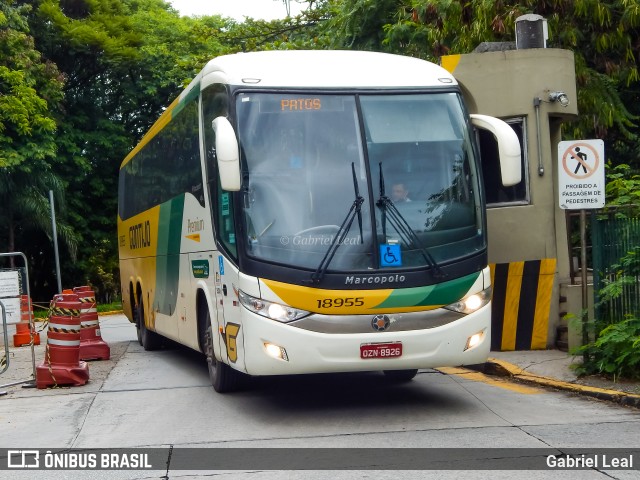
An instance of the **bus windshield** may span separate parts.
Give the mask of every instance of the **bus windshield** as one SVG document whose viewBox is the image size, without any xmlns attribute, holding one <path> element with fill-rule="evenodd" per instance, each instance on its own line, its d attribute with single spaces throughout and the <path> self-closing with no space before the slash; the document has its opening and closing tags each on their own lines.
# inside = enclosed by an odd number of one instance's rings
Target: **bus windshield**
<svg viewBox="0 0 640 480">
<path fill-rule="evenodd" d="M 239 137 L 245 172 L 242 208 L 248 255 L 256 260 L 314 270 L 321 264 L 328 249 L 336 248 L 327 270 L 336 272 L 373 269 L 434 268 L 485 249 L 478 171 L 460 98 L 457 93 L 379 94 L 348 95 L 344 94 L 242 93 L 237 96 L 236 107 Z M 345 220 L 359 197 L 358 217 L 345 228 Z"/>
</svg>

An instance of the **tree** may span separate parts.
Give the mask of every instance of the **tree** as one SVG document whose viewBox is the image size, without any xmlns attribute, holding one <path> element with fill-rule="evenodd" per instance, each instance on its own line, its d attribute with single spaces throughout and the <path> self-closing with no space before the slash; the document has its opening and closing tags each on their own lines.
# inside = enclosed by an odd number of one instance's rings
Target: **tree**
<svg viewBox="0 0 640 480">
<path fill-rule="evenodd" d="M 308 4 L 305 10 L 299 15 L 279 20 L 267 21 L 246 18 L 244 22 L 239 23 L 231 21 L 227 29 L 219 32 L 220 41 L 227 45 L 232 52 L 245 51 L 291 49 L 327 49 L 331 44 L 333 32 L 327 28 L 327 20 L 331 18 L 332 10 L 330 2 L 326 0 L 306 0 L 298 2 Z"/>
<path fill-rule="evenodd" d="M 619 0 L 608 2 L 596 0 L 528 0 L 491 2 L 484 0 L 333 0 L 335 16 L 329 22 L 337 33 L 333 46 L 388 51 L 437 61 L 440 56 L 450 53 L 470 53 L 480 42 L 495 41 L 514 41 L 516 17 L 528 13 L 538 13 L 548 20 L 550 35 L 548 46 L 573 50 L 575 54 L 580 118 L 567 133 L 572 138 L 605 138 L 607 150 L 617 163 L 627 163 L 638 168 L 638 123 L 640 86 L 638 68 L 640 45 L 640 3 L 636 0 Z"/>
<path fill-rule="evenodd" d="M 227 27 L 227 22 L 217 17 L 202 19 L 181 18 L 164 0 L 24 0 L 35 7 L 28 18 L 37 46 L 49 62 L 55 64 L 65 78 L 64 97 L 55 113 L 59 123 L 56 141 L 57 153 L 56 162 L 50 162 L 51 170 L 62 179 L 67 196 L 66 212 L 78 238 L 78 263 L 62 261 L 63 277 L 77 284 L 91 282 L 100 298 L 106 298 L 118 286 L 116 230 L 118 169 L 121 162 L 163 110 L 180 92 L 187 82 L 201 69 L 204 59 L 226 51 L 219 41 L 217 33 Z M 101 265 L 96 264 L 96 256 L 110 260 Z"/>
<path fill-rule="evenodd" d="M 48 104 L 58 102 L 61 98 L 62 79 L 54 64 L 42 60 L 40 53 L 36 50 L 24 15 L 30 10 L 27 6 L 17 7 L 13 6 L 13 1 L 0 3 L 0 167 L 14 167 L 28 161 L 50 158 L 55 154 L 55 137 L 56 123 L 49 113 Z"/>
<path fill-rule="evenodd" d="M 52 229 L 48 196 L 49 190 L 53 190 L 59 203 L 64 203 L 62 183 L 49 166 L 56 153 L 56 122 L 51 112 L 62 99 L 63 78 L 53 63 L 44 60 L 34 46 L 27 22 L 30 6 L 17 6 L 10 0 L 0 5 L 0 204 L 0 237 L 6 241 L 6 251 L 15 252 L 19 239 L 36 231 L 43 231 L 51 238 Z M 73 256 L 75 252 L 75 235 L 67 224 L 59 222 L 58 229 Z"/>
</svg>

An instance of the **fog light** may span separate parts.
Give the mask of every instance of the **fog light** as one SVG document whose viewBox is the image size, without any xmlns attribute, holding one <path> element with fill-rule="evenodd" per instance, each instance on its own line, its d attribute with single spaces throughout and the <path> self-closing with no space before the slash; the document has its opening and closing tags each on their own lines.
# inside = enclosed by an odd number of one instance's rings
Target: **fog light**
<svg viewBox="0 0 640 480">
<path fill-rule="evenodd" d="M 285 349 L 284 348 L 274 344 L 265 342 L 264 345 L 266 353 L 270 356 L 274 358 L 283 360 L 288 361 L 288 357 Z"/>
<path fill-rule="evenodd" d="M 464 351 L 466 351 L 478 345 L 481 341 L 484 335 L 484 332 L 478 332 L 468 338 Z"/>
</svg>

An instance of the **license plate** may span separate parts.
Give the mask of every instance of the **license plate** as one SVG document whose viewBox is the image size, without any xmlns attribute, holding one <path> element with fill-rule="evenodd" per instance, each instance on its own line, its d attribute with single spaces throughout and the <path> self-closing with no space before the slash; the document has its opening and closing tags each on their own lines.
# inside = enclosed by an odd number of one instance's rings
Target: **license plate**
<svg viewBox="0 0 640 480">
<path fill-rule="evenodd" d="M 364 344 L 360 345 L 360 355 L 362 359 L 372 359 L 395 358 L 402 356 L 402 344 L 398 341 L 393 343 L 386 343 Z"/>
</svg>

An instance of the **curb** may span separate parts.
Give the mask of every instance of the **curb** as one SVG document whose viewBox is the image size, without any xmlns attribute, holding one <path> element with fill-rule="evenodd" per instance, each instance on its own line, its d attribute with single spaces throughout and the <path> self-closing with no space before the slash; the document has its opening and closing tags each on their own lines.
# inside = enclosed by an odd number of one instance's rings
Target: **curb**
<svg viewBox="0 0 640 480">
<path fill-rule="evenodd" d="M 111 315 L 122 314 L 123 312 L 123 310 L 116 310 L 112 311 L 98 312 L 98 315 L 101 316 L 107 316 Z"/>
<path fill-rule="evenodd" d="M 576 393 L 598 399 L 612 402 L 625 406 L 640 408 L 640 395 L 595 387 L 566 382 L 547 377 L 532 374 L 517 366 L 505 361 L 493 358 L 489 358 L 484 366 L 484 374 L 505 377 L 510 377 L 524 382 Z"/>
</svg>

